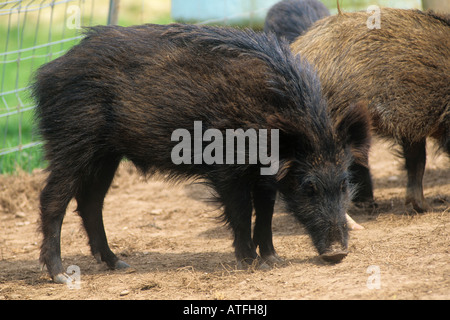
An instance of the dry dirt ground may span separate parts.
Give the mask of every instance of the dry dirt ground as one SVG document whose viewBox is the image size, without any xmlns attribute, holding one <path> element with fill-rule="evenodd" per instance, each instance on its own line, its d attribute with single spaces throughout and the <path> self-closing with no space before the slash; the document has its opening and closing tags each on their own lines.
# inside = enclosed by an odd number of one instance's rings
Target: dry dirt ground
<svg viewBox="0 0 450 320">
<path fill-rule="evenodd" d="M 430 146 L 424 185 L 426 198 L 433 205 L 433 211 L 422 215 L 415 214 L 411 208 L 404 205 L 405 173 L 401 168 L 402 162 L 392 154 L 390 144 L 376 141 L 372 149 L 371 157 L 376 199 L 380 207 L 374 212 L 353 208 L 349 211 L 354 219 L 364 226 L 366 230 L 350 232 L 350 254 L 338 265 L 329 265 L 321 262 L 304 229 L 278 203 L 274 220 L 274 243 L 279 254 L 287 262 L 270 270 L 236 270 L 230 232 L 217 218 L 220 213 L 215 207 L 199 200 L 207 195 L 207 190 L 198 185 L 181 184 L 174 186 L 155 180 L 144 181 L 130 165 L 123 164 L 117 174 L 112 187 L 105 200 L 104 221 L 111 248 L 133 268 L 125 271 L 110 271 L 103 265 L 97 263 L 90 253 L 80 219 L 74 211 L 75 203 L 71 202 L 63 225 L 62 246 L 63 263 L 65 267 L 75 265 L 79 267 L 79 289 L 52 283 L 45 271 L 41 271 L 38 260 L 41 237 L 38 231 L 38 195 L 46 175 L 41 171 L 13 176 L 0 176 L 0 300 L 39 299 L 227 299 L 450 299 L 450 257 L 449 253 L 450 201 L 450 161 L 445 155 L 436 156 Z"/>
</svg>

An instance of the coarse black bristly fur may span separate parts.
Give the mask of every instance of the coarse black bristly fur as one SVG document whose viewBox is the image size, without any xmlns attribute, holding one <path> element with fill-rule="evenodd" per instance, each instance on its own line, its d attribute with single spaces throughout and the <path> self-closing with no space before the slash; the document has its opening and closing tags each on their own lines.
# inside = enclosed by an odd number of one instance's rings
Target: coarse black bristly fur
<svg viewBox="0 0 450 320">
<path fill-rule="evenodd" d="M 172 181 L 193 178 L 203 179 L 212 187 L 223 206 L 225 219 L 233 231 L 235 252 L 238 262 L 250 263 L 257 258 L 256 247 L 264 260 L 270 262 L 279 261 L 272 243 L 271 223 L 276 192 L 281 192 L 300 222 L 312 227 L 308 229 L 320 254 L 328 253 L 336 242 L 345 250 L 347 246 L 347 229 L 345 213 L 349 195 L 347 173 L 349 159 L 358 154 L 355 150 L 365 149 L 369 139 L 367 110 L 361 105 L 334 123 L 330 119 L 317 75 L 305 60 L 292 54 L 287 43 L 271 36 L 249 30 L 177 24 L 164 26 L 150 25 L 130 27 L 100 26 L 87 29 L 83 40 L 63 56 L 41 67 L 36 75 L 32 93 L 37 103 L 36 116 L 45 147 L 49 175 L 40 197 L 42 240 L 40 259 L 56 282 L 65 282 L 60 251 L 60 231 L 66 208 L 72 198 L 76 199 L 93 255 L 113 269 L 128 266 L 109 249 L 102 221 L 102 208 L 104 199 L 121 159 L 127 158 L 144 174 L 160 173 Z M 185 129 L 192 135 L 195 121 L 201 121 L 202 130 L 217 129 L 224 134 L 227 129 L 279 130 L 279 171 L 271 176 L 260 176 L 261 164 L 238 164 L 174 163 L 171 152 L 178 143 L 170 138 L 176 129 Z M 253 238 L 251 232 L 251 217 L 254 209 L 256 217 Z M 358 144 L 348 136 L 358 136 Z M 311 192 L 315 187 L 320 193 Z"/>
</svg>

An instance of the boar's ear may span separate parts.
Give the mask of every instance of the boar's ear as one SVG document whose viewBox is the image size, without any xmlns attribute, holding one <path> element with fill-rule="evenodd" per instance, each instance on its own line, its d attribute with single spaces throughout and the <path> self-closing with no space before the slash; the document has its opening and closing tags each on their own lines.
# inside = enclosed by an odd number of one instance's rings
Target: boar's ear
<svg viewBox="0 0 450 320">
<path fill-rule="evenodd" d="M 283 114 L 276 113 L 268 116 L 267 118 L 267 122 L 269 129 L 279 129 L 280 135 L 280 152 L 283 151 L 284 153 L 283 155 L 285 158 L 294 157 L 296 148 L 300 147 L 304 150 L 312 149 L 312 142 L 314 139 L 310 131 L 305 130 L 305 126 L 303 126 L 293 119 L 297 119 L 297 117 L 293 117 Z"/>
<path fill-rule="evenodd" d="M 276 113 L 269 115 L 267 118 L 267 123 L 270 129 L 279 129 L 283 134 L 290 135 L 296 134 L 298 131 L 298 123 L 293 122 L 288 116 L 277 113 Z"/>
<path fill-rule="evenodd" d="M 335 130 L 343 144 L 350 147 L 353 155 L 356 162 L 362 165 L 367 165 L 369 148 L 370 148 L 371 136 L 371 125 L 370 116 L 367 105 L 368 105 L 367 101 L 360 101 L 357 103 L 353 103 L 341 114 L 337 117 L 335 125 Z"/>
<path fill-rule="evenodd" d="M 278 171 L 276 175 L 275 174 L 276 181 L 280 182 L 279 181 L 285 178 L 293 165 L 294 161 L 293 159 L 290 159 L 286 160 L 281 160 L 280 162 Z"/>
</svg>

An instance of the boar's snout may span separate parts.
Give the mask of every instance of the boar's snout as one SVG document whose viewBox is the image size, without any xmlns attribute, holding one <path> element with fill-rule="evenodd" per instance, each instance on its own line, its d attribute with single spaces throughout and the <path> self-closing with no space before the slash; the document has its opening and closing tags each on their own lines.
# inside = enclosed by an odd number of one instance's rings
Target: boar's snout
<svg viewBox="0 0 450 320">
<path fill-rule="evenodd" d="M 342 245 L 341 243 L 335 242 L 324 252 L 319 256 L 324 260 L 324 261 L 332 263 L 338 263 L 340 262 L 347 256 L 348 252 L 347 248 Z"/>
</svg>

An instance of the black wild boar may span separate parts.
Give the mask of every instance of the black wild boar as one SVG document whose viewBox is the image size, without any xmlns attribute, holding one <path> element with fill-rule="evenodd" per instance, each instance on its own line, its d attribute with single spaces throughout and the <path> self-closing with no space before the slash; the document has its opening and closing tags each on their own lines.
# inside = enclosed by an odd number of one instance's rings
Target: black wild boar
<svg viewBox="0 0 450 320">
<path fill-rule="evenodd" d="M 272 6 L 268 12 L 265 20 L 264 33 L 273 32 L 279 37 L 284 37 L 291 44 L 300 35 L 307 31 L 316 21 L 321 19 L 330 15 L 330 13 L 326 6 L 321 2 L 317 0 L 283 0 Z"/>
<path fill-rule="evenodd" d="M 295 54 L 299 54 L 314 65 L 320 77 L 324 94 L 328 100 L 328 107 L 334 116 L 346 111 L 349 102 L 361 99 L 367 100 L 373 126 L 376 132 L 382 137 L 390 139 L 402 146 L 408 178 L 406 196 L 406 204 L 411 203 L 417 212 L 428 211 L 430 207 L 424 198 L 422 182 L 426 160 L 426 139 L 430 137 L 436 139 L 441 149 L 450 154 L 450 16 L 415 10 L 407 10 L 384 8 L 379 17 L 380 29 L 374 28 L 374 14 L 364 12 L 342 13 L 321 20 L 290 46 Z M 361 187 L 357 193 L 356 199 L 362 201 L 373 201 L 372 183 L 368 165 L 353 165 L 354 178 Z"/>
<path fill-rule="evenodd" d="M 368 146 L 370 124 L 367 110 L 357 105 L 349 106 L 348 111 L 332 126 L 318 78 L 308 63 L 291 53 L 288 43 L 280 42 L 273 36 L 235 29 L 176 24 L 167 26 L 149 25 L 130 27 L 95 27 L 88 30 L 84 39 L 66 54 L 42 67 L 36 75 L 33 91 L 37 104 L 37 117 L 41 134 L 44 140 L 49 176 L 40 198 L 43 239 L 40 258 L 55 282 L 67 282 L 61 262 L 60 231 L 68 202 L 75 196 L 93 255 L 113 269 L 127 267 L 109 248 L 102 221 L 103 201 L 121 159 L 127 157 L 143 174 L 162 173 L 171 179 L 196 178 L 205 180 L 215 191 L 224 209 L 223 217 L 233 231 L 235 252 L 239 265 L 250 264 L 258 258 L 257 246 L 263 263 L 275 262 L 279 259 L 273 247 L 271 225 L 275 195 L 279 190 L 290 210 L 307 229 L 320 255 L 330 261 L 339 261 L 347 254 L 348 230 L 345 214 L 351 187 L 348 182 L 347 168 L 356 150 L 363 152 Z M 202 133 L 213 132 L 226 133 L 229 129 L 266 130 L 278 133 L 278 137 L 270 135 L 270 155 L 279 154 L 273 163 L 276 170 L 270 174 L 262 174 L 261 170 L 267 167 L 264 161 L 237 163 L 223 161 L 224 156 L 215 162 L 200 161 L 209 145 L 198 144 L 198 128 Z M 174 136 L 175 132 L 194 134 L 193 154 L 187 153 L 192 149 L 178 150 L 181 135 Z M 252 238 L 251 219 L 253 208 L 257 217 Z M 183 161 L 172 156 L 179 152 Z"/>
</svg>

